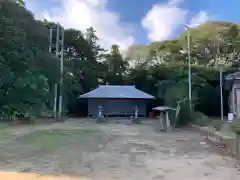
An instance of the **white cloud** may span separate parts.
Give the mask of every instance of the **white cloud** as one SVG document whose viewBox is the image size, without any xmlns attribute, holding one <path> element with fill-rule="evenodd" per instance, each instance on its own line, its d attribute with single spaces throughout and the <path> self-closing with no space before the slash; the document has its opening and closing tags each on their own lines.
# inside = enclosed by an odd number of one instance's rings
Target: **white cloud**
<svg viewBox="0 0 240 180">
<path fill-rule="evenodd" d="M 161 3 L 153 5 L 152 7 L 145 16 L 142 20 L 142 25 L 145 30 L 147 30 L 149 40 L 154 41 L 159 41 L 166 40 L 171 38 L 175 35 L 178 28 L 183 26 L 188 23 L 188 26 L 193 28 L 205 23 L 209 20 L 211 19 L 209 15 L 206 11 L 202 11 L 198 12 L 195 16 L 191 17 L 189 23 L 188 22 L 190 12 L 186 9 L 181 8 L 180 5 L 185 1 L 183 0 L 168 0 L 168 2 L 166 3 Z"/>
<path fill-rule="evenodd" d="M 37 18 L 43 19 L 44 18 L 52 21 L 61 23 L 65 28 L 73 28 L 78 29 L 83 31 L 91 26 L 95 29 L 97 34 L 100 39 L 100 43 L 103 47 L 108 48 L 113 44 L 118 44 L 121 49 L 125 49 L 129 46 L 135 42 L 134 38 L 130 35 L 131 29 L 129 25 L 123 24 L 120 21 L 120 15 L 114 12 L 110 11 L 106 8 L 107 0 L 58 0 L 59 6 L 50 7 L 39 13 L 38 6 L 39 0 L 26 0 L 28 8 L 34 12 Z"/>
<path fill-rule="evenodd" d="M 153 41 L 158 41 L 165 40 L 171 38 L 177 28 L 185 23 L 187 14 L 188 14 L 188 11 L 183 9 L 179 7 L 179 4 L 183 1 L 181 0 L 171 0 L 166 4 L 159 4 L 153 5 L 152 9 L 150 9 L 146 15 L 142 20 L 142 25 L 148 32 L 148 38 Z"/>
<path fill-rule="evenodd" d="M 178 5 L 182 3 L 183 2 L 185 1 L 183 0 L 169 0 L 168 4 L 171 5 Z"/>
<path fill-rule="evenodd" d="M 200 25 L 201 24 L 203 24 L 207 22 L 210 18 L 207 12 L 203 11 L 201 11 L 197 14 L 190 20 L 189 27 L 196 27 Z"/>
</svg>

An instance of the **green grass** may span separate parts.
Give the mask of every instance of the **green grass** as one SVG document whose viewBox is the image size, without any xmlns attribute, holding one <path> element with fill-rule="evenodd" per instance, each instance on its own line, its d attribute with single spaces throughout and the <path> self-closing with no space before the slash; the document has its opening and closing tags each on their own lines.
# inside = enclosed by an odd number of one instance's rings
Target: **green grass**
<svg viewBox="0 0 240 180">
<path fill-rule="evenodd" d="M 35 131 L 28 134 L 24 136 L 20 139 L 20 142 L 28 146 L 33 146 L 40 149 L 44 151 L 51 152 L 64 149 L 66 150 L 69 148 L 79 148 L 82 150 L 88 151 L 92 149 L 94 149 L 93 150 L 97 148 L 98 144 L 101 140 L 98 131 L 90 130 L 75 129 L 69 130 L 45 130 Z"/>
<path fill-rule="evenodd" d="M 11 132 L 6 125 L 4 125 L 0 124 L 0 141 L 4 140 L 10 136 L 11 136 Z"/>
</svg>

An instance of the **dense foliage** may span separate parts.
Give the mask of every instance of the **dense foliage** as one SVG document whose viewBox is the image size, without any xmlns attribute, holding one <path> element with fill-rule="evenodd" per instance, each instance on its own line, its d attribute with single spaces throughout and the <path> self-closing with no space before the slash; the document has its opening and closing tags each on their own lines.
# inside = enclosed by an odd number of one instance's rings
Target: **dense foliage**
<svg viewBox="0 0 240 180">
<path fill-rule="evenodd" d="M 178 39 L 159 42 L 154 42 L 148 45 L 136 45 L 132 46 L 122 55 L 118 46 L 113 44 L 110 50 L 103 49 L 99 44 L 97 34 L 92 26 L 84 32 L 74 29 L 65 29 L 64 60 L 64 109 L 70 114 L 80 114 L 84 115 L 86 112 L 86 103 L 81 101 L 77 100 L 78 96 L 95 88 L 100 84 L 129 84 L 134 85 L 138 88 L 157 97 L 157 100 L 151 105 L 167 105 L 176 108 L 179 102 L 186 99 L 181 105 L 182 109 L 179 116 L 187 121 L 192 117 L 181 117 L 189 111 L 188 100 L 188 68 L 187 64 L 188 60 L 186 49 L 187 46 L 186 31 Z M 2 118 L 8 118 L 12 119 L 16 116 L 41 115 L 45 112 L 51 112 L 53 99 L 53 88 L 55 83 L 59 82 L 60 75 L 59 60 L 52 54 L 48 52 L 49 30 L 50 27 L 55 28 L 56 24 L 45 21 L 41 22 L 34 19 L 33 15 L 25 7 L 23 1 L 17 0 L 0 0 L 0 92 L 0 109 Z M 218 116 L 220 104 L 219 77 L 219 64 L 224 62 L 225 74 L 236 71 L 239 61 L 240 56 L 239 31 L 239 25 L 228 22 L 210 22 L 190 30 L 191 36 L 193 99 L 193 108 L 208 115 Z M 53 41 L 56 40 L 56 34 L 53 33 Z M 225 93 L 225 102 L 227 101 L 227 93 Z M 225 111 L 229 106 L 225 103 Z M 180 121 L 181 125 L 187 122 Z"/>
<path fill-rule="evenodd" d="M 39 22 L 34 19 L 30 11 L 28 11 L 21 5 L 6 1 L 0 1 L 0 64 L 0 110 L 3 117 L 11 118 L 13 114 L 38 114 L 46 108 L 51 99 L 49 93 L 51 90 L 51 85 L 58 80 L 59 72 L 59 64 L 52 54 L 48 53 L 48 30 Z"/>
</svg>

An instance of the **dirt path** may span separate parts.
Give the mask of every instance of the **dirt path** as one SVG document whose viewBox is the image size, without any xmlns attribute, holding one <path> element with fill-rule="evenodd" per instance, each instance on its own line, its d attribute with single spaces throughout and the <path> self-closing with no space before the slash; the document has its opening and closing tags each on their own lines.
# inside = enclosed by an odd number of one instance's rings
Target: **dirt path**
<svg viewBox="0 0 240 180">
<path fill-rule="evenodd" d="M 99 180 L 108 179 L 133 179 L 144 180 L 148 179 L 183 180 L 201 180 L 221 180 L 232 179 L 230 180 L 240 179 L 240 171 L 234 168 L 234 161 L 230 158 L 218 156 L 218 155 L 214 153 L 208 145 L 201 141 L 201 138 L 198 133 L 188 131 L 184 131 L 166 134 L 167 133 L 156 133 L 152 131 L 152 127 L 140 127 L 142 126 L 124 127 L 119 126 L 117 127 L 111 127 L 111 134 L 115 138 L 101 151 L 103 152 L 97 154 L 92 164 L 95 170 L 94 175 L 89 176 Z"/>
<path fill-rule="evenodd" d="M 171 133 L 156 133 L 151 125 L 138 125 L 128 126 L 121 124 L 102 125 L 88 124 L 63 123 L 45 127 L 44 125 L 39 129 L 60 129 L 64 128 L 69 130 L 73 129 L 96 130 L 97 134 L 88 134 L 87 136 L 89 143 L 83 143 L 83 140 L 76 138 L 78 136 L 68 136 L 68 142 L 65 147 L 52 152 L 43 153 L 38 150 L 33 148 L 28 144 L 28 148 L 17 140 L 6 145 L 11 149 L 8 152 L 0 150 L 0 170 L 20 171 L 24 169 L 33 172 L 44 174 L 59 174 L 80 176 L 95 180 L 146 180 L 150 179 L 163 180 L 193 180 L 236 180 L 240 179 L 240 172 L 234 167 L 235 161 L 228 157 L 223 157 L 213 152 L 209 146 L 202 141 L 200 136 L 197 132 L 187 131 L 183 131 Z M 23 135 L 34 131 L 35 129 L 25 131 L 22 129 L 20 134 Z"/>
</svg>

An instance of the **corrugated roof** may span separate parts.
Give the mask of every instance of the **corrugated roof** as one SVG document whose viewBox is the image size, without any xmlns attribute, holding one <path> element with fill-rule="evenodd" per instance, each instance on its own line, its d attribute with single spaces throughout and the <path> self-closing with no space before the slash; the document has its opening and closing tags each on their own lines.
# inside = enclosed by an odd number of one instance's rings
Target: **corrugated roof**
<svg viewBox="0 0 240 180">
<path fill-rule="evenodd" d="M 80 96 L 78 97 L 81 98 L 120 98 L 137 99 L 152 99 L 156 98 L 152 96 L 139 90 L 134 87 L 136 86 L 126 86 L 108 85 L 104 85 L 100 86 L 96 89 Z"/>
<path fill-rule="evenodd" d="M 175 109 L 170 107 L 164 106 L 159 106 L 152 109 L 155 110 L 162 111 L 173 110 L 177 110 Z"/>
</svg>

